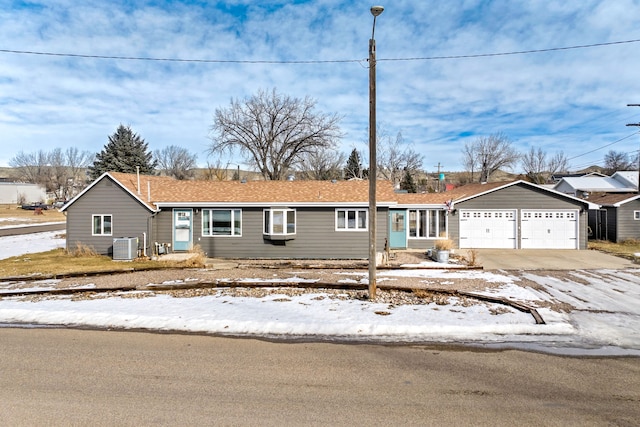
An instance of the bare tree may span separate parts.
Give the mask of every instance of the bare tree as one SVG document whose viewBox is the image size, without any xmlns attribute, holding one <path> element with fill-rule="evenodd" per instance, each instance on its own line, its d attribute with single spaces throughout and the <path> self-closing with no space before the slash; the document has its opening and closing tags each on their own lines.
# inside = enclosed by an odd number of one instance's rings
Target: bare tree
<svg viewBox="0 0 640 427">
<path fill-rule="evenodd" d="M 315 151 L 305 154 L 302 160 L 301 175 L 303 179 L 314 180 L 323 180 L 340 179 L 342 176 L 342 166 L 345 161 L 345 155 L 333 149 L 319 149 Z"/>
<path fill-rule="evenodd" d="M 563 152 L 559 152 L 547 160 L 547 154 L 540 148 L 536 149 L 531 147 L 530 151 L 525 154 L 521 157 L 521 164 L 524 171 L 529 180 L 534 183 L 541 184 L 546 183 L 551 175 L 560 172 L 566 172 L 568 168 L 568 162 L 566 157 Z"/>
<path fill-rule="evenodd" d="M 182 147 L 172 145 L 160 150 L 156 150 L 153 157 L 157 160 L 159 169 L 165 174 L 180 180 L 192 179 L 195 175 L 195 169 L 197 161 L 197 155 L 189 153 L 189 151 Z"/>
<path fill-rule="evenodd" d="M 520 156 L 510 140 L 505 134 L 499 132 L 486 137 L 480 137 L 471 143 L 466 145 L 463 154 L 463 163 L 479 169 L 480 173 L 480 182 L 487 182 L 492 174 L 502 168 L 512 168 L 514 164 L 518 161 Z"/>
<path fill-rule="evenodd" d="M 423 156 L 412 149 L 412 147 L 404 142 L 401 132 L 397 133 L 394 140 L 383 131 L 376 134 L 382 135 L 378 139 L 378 171 L 380 176 L 392 182 L 396 187 L 401 182 L 405 173 L 410 173 L 415 180 L 415 174 L 422 168 Z"/>
<path fill-rule="evenodd" d="M 66 200 L 74 196 L 84 189 L 88 183 L 87 170 L 88 166 L 94 162 L 94 154 L 88 151 L 81 151 L 74 147 L 69 147 L 65 152 L 65 156 L 68 173 L 67 185 L 64 198 Z"/>
<path fill-rule="evenodd" d="M 554 154 L 548 161 L 547 168 L 550 174 L 551 175 L 559 173 L 565 173 L 569 171 L 569 165 L 568 160 L 564 152 L 561 151 Z"/>
<path fill-rule="evenodd" d="M 463 151 L 462 163 L 465 168 L 470 174 L 470 181 L 468 182 L 474 183 L 474 173 L 480 169 L 479 158 L 476 153 L 476 144 L 473 142 L 466 142 L 464 146 Z"/>
<path fill-rule="evenodd" d="M 631 170 L 636 169 L 632 161 L 630 161 L 628 154 L 623 152 L 618 152 L 611 150 L 604 157 L 604 172 L 609 175 L 613 174 L 617 171 Z"/>
<path fill-rule="evenodd" d="M 218 159 L 214 162 L 209 161 L 211 160 L 207 160 L 207 164 L 205 169 L 203 172 L 203 179 L 209 181 L 224 181 L 228 179 L 228 169 L 230 162 L 228 161 L 223 165 L 222 159 Z"/>
<path fill-rule="evenodd" d="M 260 91 L 255 95 L 242 101 L 233 99 L 227 109 L 216 109 L 211 138 L 213 142 L 209 149 L 212 154 L 227 151 L 239 150 L 249 164 L 255 166 L 265 179 L 274 180 L 283 179 L 292 167 L 299 163 L 302 157 L 320 148 L 335 147 L 341 135 L 338 125 L 339 119 L 337 115 L 322 114 L 315 112 L 316 102 L 307 96 L 304 100 L 278 94 L 275 89 L 270 92 Z"/>
<path fill-rule="evenodd" d="M 48 191 L 54 194 L 56 199 L 65 199 L 64 195 L 68 186 L 68 174 L 65 156 L 61 148 L 54 148 L 49 154 L 49 172 L 47 178 L 46 187 Z"/>
<path fill-rule="evenodd" d="M 26 153 L 21 151 L 9 161 L 9 166 L 15 169 L 15 173 L 18 179 L 26 182 L 44 185 L 48 171 L 49 158 L 48 153 L 40 149 L 38 152 L 32 153 Z"/>
<path fill-rule="evenodd" d="M 81 153 L 76 147 L 72 147 L 63 152 L 61 148 L 56 148 L 49 152 L 43 150 L 33 153 L 19 152 L 9 163 L 16 171 L 18 178 L 24 181 L 38 184 L 45 188 L 48 193 L 52 193 L 56 199 L 68 199 L 79 192 L 86 184 L 86 176 L 84 172 L 92 160 L 92 154 L 86 151 Z"/>
</svg>

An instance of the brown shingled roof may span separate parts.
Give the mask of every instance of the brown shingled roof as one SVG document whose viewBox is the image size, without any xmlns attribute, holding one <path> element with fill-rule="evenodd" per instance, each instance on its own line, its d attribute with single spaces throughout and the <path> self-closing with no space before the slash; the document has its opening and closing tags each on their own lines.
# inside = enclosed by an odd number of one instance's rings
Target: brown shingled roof
<svg viewBox="0 0 640 427">
<path fill-rule="evenodd" d="M 450 200 L 454 201 L 486 192 L 505 185 L 511 184 L 516 181 L 511 181 L 507 182 L 497 182 L 481 184 L 479 183 L 469 184 L 441 193 L 402 193 L 396 194 L 397 202 L 403 205 L 413 205 L 424 204 L 428 205 L 443 204 Z"/>
<path fill-rule="evenodd" d="M 599 205 L 611 206 L 616 204 L 638 196 L 638 193 L 593 193 L 589 195 L 588 201 L 595 203 Z"/>
<path fill-rule="evenodd" d="M 201 203 L 205 202 L 220 203 L 230 202 L 245 203 L 309 203 L 354 202 L 359 203 L 368 201 L 368 181 L 249 181 L 245 183 L 237 181 L 182 181 L 167 177 L 140 175 L 140 193 L 137 188 L 138 178 L 136 174 L 110 173 L 110 175 L 143 201 L 154 203 Z M 390 182 L 386 181 L 377 181 L 377 197 L 378 203 L 385 202 L 395 203 L 397 197 Z"/>
</svg>

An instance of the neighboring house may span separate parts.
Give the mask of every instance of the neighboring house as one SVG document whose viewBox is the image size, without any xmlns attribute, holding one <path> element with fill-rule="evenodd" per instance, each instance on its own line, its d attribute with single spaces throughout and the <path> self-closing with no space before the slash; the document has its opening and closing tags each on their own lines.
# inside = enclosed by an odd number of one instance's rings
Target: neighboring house
<svg viewBox="0 0 640 427">
<path fill-rule="evenodd" d="M 635 200 L 638 193 L 638 171 L 619 171 L 610 176 L 589 176 L 564 178 L 557 183 L 554 189 L 561 192 L 573 195 L 588 200 L 598 206 L 589 210 L 588 233 L 590 239 L 607 240 L 615 242 L 631 239 L 640 239 L 640 218 L 635 218 L 634 212 L 640 208 Z"/>
<path fill-rule="evenodd" d="M 637 190 L 638 184 L 639 175 L 638 171 L 616 171 L 611 177 L 623 183 L 629 187 Z"/>
<path fill-rule="evenodd" d="M 233 258 L 367 259 L 368 255 L 368 181 L 180 181 L 165 177 L 112 173 L 105 173 L 61 209 L 67 216 L 67 248 L 80 244 L 90 246 L 103 255 L 113 253 L 114 239 L 137 237 L 141 251 L 151 255 L 158 244 L 170 246 L 172 251 L 186 251 L 198 244 L 208 257 Z M 382 252 L 387 244 L 392 249 L 432 249 L 436 240 L 450 237 L 459 248 L 551 248 L 586 249 L 587 212 L 591 203 L 522 181 L 510 183 L 477 184 L 460 187 L 450 192 L 417 194 L 395 193 L 389 181 L 378 181 L 377 186 L 377 251 Z"/>
<path fill-rule="evenodd" d="M 36 184 L 13 182 L 0 182 L 0 204 L 26 204 L 34 202 L 42 202 L 46 201 L 46 193 L 43 187 Z"/>
<path fill-rule="evenodd" d="M 621 242 L 627 240 L 636 240 L 640 239 L 640 196 L 637 192 L 631 193 L 591 194 L 590 201 L 599 205 L 599 209 L 589 211 L 589 231 L 593 239 L 608 240 L 615 242 Z"/>
<path fill-rule="evenodd" d="M 551 175 L 550 180 L 552 182 L 555 184 L 557 183 L 564 178 L 577 178 L 582 177 L 593 176 L 606 177 L 607 175 L 597 172 L 589 172 L 587 173 L 565 173 L 555 174 Z"/>
<path fill-rule="evenodd" d="M 592 193 L 628 193 L 637 191 L 638 179 L 638 172 L 634 171 L 620 171 L 611 176 L 590 175 L 578 177 L 566 177 L 561 179 L 553 188 L 553 189 L 562 193 L 569 194 L 577 197 L 586 198 Z"/>
</svg>

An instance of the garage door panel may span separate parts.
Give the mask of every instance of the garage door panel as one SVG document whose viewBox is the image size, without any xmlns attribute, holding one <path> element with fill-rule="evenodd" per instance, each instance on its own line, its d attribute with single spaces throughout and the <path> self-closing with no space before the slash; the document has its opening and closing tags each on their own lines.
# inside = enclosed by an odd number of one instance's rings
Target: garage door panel
<svg viewBox="0 0 640 427">
<path fill-rule="evenodd" d="M 578 249 L 578 212 L 574 210 L 523 210 L 521 213 L 521 247 L 524 249 Z"/>
<path fill-rule="evenodd" d="M 461 210 L 459 223 L 460 227 L 460 248 L 516 248 L 516 219 L 515 210 Z"/>
</svg>

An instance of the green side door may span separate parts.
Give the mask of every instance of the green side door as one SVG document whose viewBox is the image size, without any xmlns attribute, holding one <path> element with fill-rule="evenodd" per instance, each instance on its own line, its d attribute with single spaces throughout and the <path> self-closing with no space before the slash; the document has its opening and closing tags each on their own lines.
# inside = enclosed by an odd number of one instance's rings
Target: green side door
<svg viewBox="0 0 640 427">
<path fill-rule="evenodd" d="M 389 211 L 389 245 L 390 249 L 407 249 L 407 210 L 395 210 L 393 209 Z"/>
</svg>

